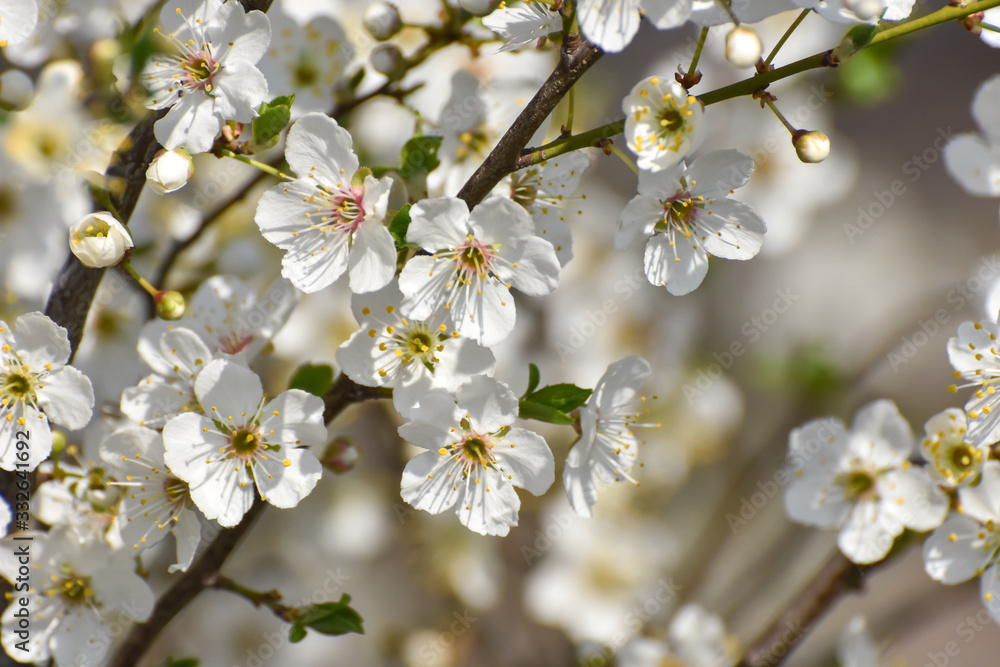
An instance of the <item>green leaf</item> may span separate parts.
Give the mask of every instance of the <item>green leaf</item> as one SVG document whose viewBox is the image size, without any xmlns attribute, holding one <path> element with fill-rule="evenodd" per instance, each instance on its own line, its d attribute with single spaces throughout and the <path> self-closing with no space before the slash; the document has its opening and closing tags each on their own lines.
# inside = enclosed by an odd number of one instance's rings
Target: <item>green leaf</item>
<svg viewBox="0 0 1000 667">
<path fill-rule="evenodd" d="M 529 363 L 529 379 L 527 388 L 523 396 L 528 396 L 536 389 L 540 381 L 540 372 L 537 366 L 533 363 Z"/>
<path fill-rule="evenodd" d="M 349 606 L 350 596 L 344 593 L 339 601 L 319 604 L 309 607 L 296 623 L 303 625 L 327 635 L 341 635 L 349 633 L 364 634 L 361 616 Z"/>
<path fill-rule="evenodd" d="M 289 388 L 302 390 L 320 397 L 324 396 L 333 384 L 334 371 L 331 366 L 324 364 L 311 364 L 307 363 L 300 366 L 293 375 Z"/>
<path fill-rule="evenodd" d="M 395 214 L 389 226 L 389 230 L 395 241 L 397 250 L 401 250 L 407 243 L 406 238 L 408 227 L 410 222 L 409 211 L 411 206 L 408 202 Z"/>
<path fill-rule="evenodd" d="M 593 390 L 581 388 L 569 383 L 562 383 L 547 386 L 524 397 L 532 402 L 549 406 L 561 412 L 568 413 L 580 406 L 589 398 Z"/>
<path fill-rule="evenodd" d="M 428 173 L 434 170 L 440 163 L 437 154 L 443 140 L 441 136 L 416 136 L 407 141 L 404 145 L 401 152 L 401 166 L 399 172 L 404 179 L 409 179 L 421 173 Z"/>
<path fill-rule="evenodd" d="M 530 400 L 523 399 L 519 401 L 519 419 L 530 419 L 543 422 L 561 425 L 569 425 L 574 423 L 574 420 L 564 413 L 550 406 Z"/>
<path fill-rule="evenodd" d="M 265 147 L 271 145 L 276 139 L 278 135 L 290 122 L 290 109 L 295 97 L 294 95 L 280 96 L 269 102 L 262 103 L 258 111 L 259 115 L 253 119 L 252 126 L 254 139 L 257 144 Z"/>
<path fill-rule="evenodd" d="M 845 65 L 837 68 L 836 73 L 841 92 L 853 102 L 870 105 L 882 103 L 889 99 L 899 90 L 903 78 L 895 60 L 896 46 L 887 42 L 859 52 Z"/>
<path fill-rule="evenodd" d="M 348 84 L 348 88 L 351 90 L 355 90 L 360 84 L 364 78 L 365 74 L 365 69 L 362 67 L 357 70 L 350 78 Z"/>
<path fill-rule="evenodd" d="M 191 658 L 183 659 L 175 659 L 172 657 L 168 657 L 163 667 L 199 667 L 199 660 Z"/>
<path fill-rule="evenodd" d="M 293 643 L 300 642 L 307 634 L 305 627 L 299 623 L 294 623 L 289 632 L 289 640 Z"/>
</svg>

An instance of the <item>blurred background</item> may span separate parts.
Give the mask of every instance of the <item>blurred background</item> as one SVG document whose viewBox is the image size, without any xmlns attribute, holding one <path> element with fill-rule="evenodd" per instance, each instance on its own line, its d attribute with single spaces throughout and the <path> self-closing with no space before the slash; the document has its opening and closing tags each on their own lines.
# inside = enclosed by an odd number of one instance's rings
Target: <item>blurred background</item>
<svg viewBox="0 0 1000 667">
<path fill-rule="evenodd" d="M 778 106 L 794 126 L 828 133 L 833 153 L 822 165 L 801 164 L 777 118 L 746 97 L 707 108 L 708 138 L 701 151 L 735 147 L 754 157 L 756 170 L 749 185 L 732 195 L 757 207 L 769 228 L 762 253 L 750 262 L 714 261 L 702 287 L 680 298 L 644 281 L 641 244 L 611 251 L 619 213 L 636 191 L 636 177 L 618 158 L 594 149 L 580 191 L 569 203 L 575 256 L 562 273 L 560 290 L 546 298 L 518 298 L 517 330 L 498 350 L 497 377 L 522 393 L 529 362 L 540 366 L 543 384 L 566 381 L 592 388 L 609 364 L 631 353 L 648 358 L 655 370 L 644 388 L 650 428 L 642 429 L 640 484 L 605 488 L 591 520 L 573 515 L 560 488 L 561 464 L 576 436 L 571 428 L 537 425 L 557 456 L 557 483 L 542 498 L 523 493 L 519 524 L 502 540 L 470 533 L 449 513 L 434 516 L 413 510 L 398 497 L 401 469 L 416 450 L 397 437 L 398 418 L 387 403 L 356 405 L 330 425 L 330 437 L 348 437 L 361 456 L 347 473 L 326 474 L 316 489 L 294 512 L 269 508 L 224 568 L 229 577 L 258 590 L 279 589 L 287 605 L 335 600 L 346 592 L 364 619 L 365 634 L 331 638 L 312 633 L 299 644 L 287 643 L 287 625 L 225 592 L 206 591 L 162 633 L 143 664 L 162 665 L 168 656 L 200 658 L 203 665 L 364 665 L 405 666 L 614 664 L 609 656 L 635 634 L 664 640 L 675 610 L 692 602 L 719 616 L 743 647 L 758 636 L 836 550 L 835 535 L 789 523 L 775 474 L 783 469 L 789 429 L 829 414 L 849 422 L 857 408 L 878 397 L 894 400 L 919 439 L 928 417 L 965 399 L 946 390 L 952 379 L 945 345 L 963 320 L 997 317 L 1000 271 L 998 200 L 970 196 L 948 175 L 940 151 L 948 137 L 979 130 L 969 108 L 979 83 L 1000 71 L 1000 54 L 957 25 L 943 25 L 865 52 L 847 65 L 772 85 Z M 101 107 L 121 50 L 101 29 L 109 19 L 80 10 L 74 33 L 54 31 L 47 53 L 34 59 L 7 49 L 4 58 L 32 74 L 39 97 L 31 113 L 7 114 L 2 125 L 4 179 L 33 217 L 74 217 L 89 206 L 81 184 L 87 159 L 49 174 L 53 153 L 87 135 L 95 147 L 94 170 L 125 134 Z M 947 665 L 993 665 L 1000 650 L 1000 629 L 981 614 L 977 581 L 946 588 L 925 575 L 919 545 L 865 577 L 863 590 L 845 596 L 814 626 L 788 665 L 835 665 L 835 646 L 848 619 L 861 612 L 888 658 L 922 667 L 955 642 Z M 455 71 L 469 71 L 482 81 L 486 136 L 498 136 L 551 70 L 552 49 L 494 56 L 488 44 L 474 60 L 462 45 L 441 49 L 408 76 L 425 85 L 405 100 L 375 99 L 340 119 L 352 132 L 363 164 L 391 164 L 416 126 L 428 134 L 449 132 L 441 121 Z M 84 457 L 94 459 L 101 436 L 115 423 L 118 393 L 146 373 L 133 345 L 146 313 L 141 296 L 109 273 L 75 364 L 93 378 L 107 417 L 80 437 Z M 620 118 L 620 101 L 641 77 L 671 74 L 690 62 L 696 27 L 660 33 L 646 24 L 625 53 L 603 57 L 576 88 L 575 131 Z M 264 289 L 280 271 L 280 252 L 262 240 L 253 221 L 255 195 L 228 209 L 179 260 L 164 287 L 188 290 L 216 272 L 237 275 Z M 199 155 L 192 184 L 169 198 L 144 192 L 132 225 L 147 242 L 136 259 L 155 271 L 169 242 L 189 236 L 216 202 L 252 177 L 252 169 Z M 256 365 L 271 391 L 280 391 L 301 362 L 333 363 L 335 351 L 355 330 L 345 283 L 303 298 L 291 319 Z M 0 314 L 7 321 L 44 303 L 45 292 L 25 266 L 53 273 L 63 263 L 65 235 L 34 230 L 30 254 L 3 257 L 6 291 Z M 363 66 L 374 43 L 359 26 L 366 2 L 274 2 L 299 25 L 319 15 L 336 17 L 353 52 L 348 69 Z M 836 45 L 845 28 L 809 16 L 774 61 L 779 65 Z M 718 37 L 706 45 L 698 94 L 749 76 L 726 63 Z M 155 590 L 165 590 L 174 550 L 168 540 L 145 561 Z M 790 12 L 756 25 L 767 52 L 796 15 Z M 400 3 L 406 22 L 433 23 L 434 1 Z M 393 39 L 406 54 L 419 47 L 422 33 L 409 28 Z M 555 137 L 567 114 L 563 103 L 534 145 Z M 8 197 L 7 215 L 4 246 L 22 232 Z M 75 55 L 84 65 L 60 70 L 44 63 Z M 367 65 L 365 88 L 385 81 Z M 431 191 L 455 193 L 432 173 Z M 54 188 L 62 211 L 45 210 Z M 938 4 L 918 3 L 916 13 L 932 11 Z"/>
</svg>

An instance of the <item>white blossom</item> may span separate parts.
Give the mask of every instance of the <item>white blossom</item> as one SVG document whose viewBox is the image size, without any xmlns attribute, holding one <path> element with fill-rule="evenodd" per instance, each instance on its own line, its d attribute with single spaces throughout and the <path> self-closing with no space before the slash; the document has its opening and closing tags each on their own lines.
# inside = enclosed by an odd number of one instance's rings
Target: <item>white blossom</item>
<svg viewBox="0 0 1000 667">
<path fill-rule="evenodd" d="M 972 103 L 972 113 L 981 130 L 981 134 L 965 133 L 952 138 L 944 148 L 945 165 L 952 176 L 968 193 L 978 196 L 1000 197 L 1000 73 L 988 79 L 979 86 Z"/>
<path fill-rule="evenodd" d="M 0 0 L 0 47 L 6 47 L 10 44 L 17 44 L 29 38 L 35 30 L 38 20 L 39 9 L 36 0 Z"/>
<path fill-rule="evenodd" d="M 413 412 L 412 420 L 399 428 L 399 435 L 416 446 L 429 450 L 411 459 L 404 469 L 401 486 L 402 498 L 416 508 L 435 514 L 454 508 L 462 524 L 480 534 L 507 535 L 511 526 L 517 526 L 520 501 L 513 487 L 523 487 L 535 495 L 543 494 L 554 481 L 554 459 L 544 439 L 530 431 L 509 426 L 518 416 L 518 399 L 503 383 L 485 376 L 477 376 L 458 389 L 457 402 L 444 391 L 429 392 Z"/>
<path fill-rule="evenodd" d="M 678 82 L 654 76 L 643 80 L 636 84 L 622 102 L 622 109 L 625 115 L 624 133 L 628 147 L 638 156 L 637 165 L 640 170 L 655 172 L 673 167 L 700 147 L 706 132 L 701 101 L 688 94 Z"/>
<path fill-rule="evenodd" d="M 34 470 L 52 451 L 52 438 L 50 422 L 73 430 L 82 428 L 89 422 L 94 404 L 94 393 L 89 379 L 72 366 L 66 366 L 71 350 L 66 330 L 41 313 L 35 312 L 19 316 L 12 328 L 0 319 L 0 468 L 10 471 L 23 469 Z"/>
<path fill-rule="evenodd" d="M 70 228 L 69 233 L 70 250 L 86 267 L 99 268 L 113 266 L 119 263 L 127 250 L 133 247 L 132 239 L 125 227 L 109 212 L 101 211 L 87 215 Z"/>
<path fill-rule="evenodd" d="M 626 480 L 636 483 L 631 474 L 636 460 L 639 441 L 631 429 L 638 424 L 639 413 L 635 410 L 634 398 L 641 384 L 652 372 L 648 362 L 638 357 L 627 357 L 610 365 L 597 384 L 587 403 L 579 409 L 581 435 L 568 454 L 563 475 L 563 483 L 572 508 L 581 516 L 590 516 L 597 499 L 598 484 Z"/>
<path fill-rule="evenodd" d="M 894 664 L 882 659 L 880 650 L 868 630 L 866 618 L 862 615 L 856 615 L 845 625 L 837 646 L 837 657 L 841 667 L 889 667 Z"/>
<path fill-rule="evenodd" d="M 678 27 L 684 24 L 690 16 L 692 7 L 692 0 L 580 0 L 577 5 L 578 22 L 582 33 L 591 42 L 606 52 L 616 53 L 621 51 L 630 44 L 639 28 L 640 15 L 645 17 L 658 29 L 663 30 Z"/>
<path fill-rule="evenodd" d="M 266 403 L 260 380 L 254 372 L 231 361 L 219 359 L 207 365 L 195 381 L 195 393 L 206 414 L 184 413 L 169 420 L 163 429 L 164 461 L 172 473 L 189 484 L 191 498 L 206 517 L 228 527 L 237 525 L 252 505 L 257 491 L 263 500 L 279 508 L 294 507 L 313 490 L 322 473 L 321 464 L 308 448 L 326 441 L 322 399 L 300 390 L 288 390 Z"/>
<path fill-rule="evenodd" d="M 640 171 L 637 197 L 633 198 L 622 212 L 615 241 L 616 248 L 624 248 L 638 235 L 651 236 L 646 246 L 644 265 L 648 281 L 654 285 L 665 285 L 671 294 L 682 295 L 691 292 L 701 284 L 708 271 L 708 255 L 731 259 L 747 260 L 755 256 L 761 248 L 766 226 L 756 211 L 748 205 L 728 198 L 729 193 L 747 182 L 754 167 L 752 159 L 736 151 L 726 150 L 703 155 L 688 166 L 684 164 L 659 172 Z"/>
<path fill-rule="evenodd" d="M 156 139 L 167 149 L 183 147 L 193 154 L 208 152 L 223 123 L 230 120 L 249 124 L 257 114 L 256 109 L 266 98 L 268 91 L 267 80 L 255 65 L 265 53 L 270 40 L 270 26 L 265 14 L 258 11 L 245 12 L 238 0 L 170 0 L 161 9 L 159 33 L 167 38 L 176 50 L 176 55 L 153 57 L 143 70 L 142 79 L 153 95 L 146 105 L 152 109 L 169 109 L 166 116 L 157 121 L 154 128 Z"/>
<path fill-rule="evenodd" d="M 510 6 L 504 5 L 483 19 L 483 25 L 502 37 L 506 43 L 497 51 L 512 51 L 532 44 L 552 33 L 562 31 L 562 17 L 544 2 L 533 2 L 529 0 Z"/>
<path fill-rule="evenodd" d="M 393 389 L 393 404 L 399 414 L 406 419 L 423 396 L 431 389 L 441 389 L 452 392 L 476 375 L 493 373 L 495 362 L 494 353 L 444 325 L 445 311 L 434 311 L 428 320 L 414 320 L 403 316 L 400 307 L 403 297 L 395 283 L 377 292 L 352 297 L 352 308 L 360 329 L 336 351 L 338 365 L 353 381 L 366 386 L 385 386 Z"/>
<path fill-rule="evenodd" d="M 982 469 L 983 464 L 989 457 L 989 447 L 983 444 L 975 448 L 967 442 L 967 421 L 964 411 L 954 408 L 949 408 L 929 418 L 925 426 L 926 436 L 921 442 L 920 450 L 924 459 L 930 463 L 927 468 L 933 478 L 946 486 L 955 487 L 971 482 Z"/>
<path fill-rule="evenodd" d="M 967 380 L 963 387 L 977 387 L 976 392 L 967 401 L 965 405 L 968 422 L 967 442 L 974 448 L 988 447 L 1000 439 L 1000 396 L 995 392 L 994 383 L 1000 376 L 1000 344 L 996 341 L 1000 335 L 1000 325 L 992 321 L 985 320 L 978 322 L 963 322 L 958 329 L 958 335 L 948 341 L 948 354 L 956 378 Z M 952 385 L 948 388 L 954 393 L 958 390 L 958 385 Z"/>
<path fill-rule="evenodd" d="M 285 153 L 287 161 L 299 178 L 270 188 L 260 199 L 255 218 L 264 238 L 287 252 L 282 261 L 282 274 L 303 292 L 314 292 L 329 286 L 347 270 L 352 292 L 369 292 L 385 287 L 395 274 L 397 248 L 384 222 L 392 180 L 386 177 L 377 180 L 369 173 L 362 179 L 355 178 L 359 165 L 350 134 L 333 119 L 315 112 L 298 120 L 289 131 Z"/>
<path fill-rule="evenodd" d="M 398 283 L 404 296 L 402 309 L 405 315 L 418 320 L 429 319 L 434 312 L 444 309 L 448 312 L 448 324 L 462 336 L 468 336 L 481 345 L 492 347 L 506 338 L 513 329 L 515 321 L 515 305 L 509 290 L 513 286 L 527 295 L 538 296 L 554 291 L 558 283 L 560 267 L 552 246 L 535 235 L 530 216 L 524 208 L 503 197 L 491 196 L 469 212 L 467 204 L 460 199 L 448 197 L 421 201 L 411 207 L 407 240 L 420 246 L 430 254 L 414 256 L 404 265 Z"/>
<path fill-rule="evenodd" d="M 925 470 L 911 465 L 908 460 L 913 451 L 914 440 L 908 424 L 891 401 L 881 400 L 867 405 L 857 413 L 849 431 L 839 419 L 827 418 L 812 421 L 791 432 L 789 459 L 794 476 L 784 495 L 786 512 L 793 521 L 822 528 L 838 530 L 838 545 L 843 554 L 856 563 L 865 564 L 879 561 L 887 554 L 897 536 L 906 528 L 924 532 L 940 525 L 948 511 L 948 498 L 938 490 Z"/>
</svg>

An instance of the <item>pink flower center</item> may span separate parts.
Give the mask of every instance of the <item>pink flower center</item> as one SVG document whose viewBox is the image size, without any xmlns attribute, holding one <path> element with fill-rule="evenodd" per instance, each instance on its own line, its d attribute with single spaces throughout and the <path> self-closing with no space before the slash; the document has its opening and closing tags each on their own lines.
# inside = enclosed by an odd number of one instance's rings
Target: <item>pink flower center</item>
<svg viewBox="0 0 1000 667">
<path fill-rule="evenodd" d="M 458 269 L 463 278 L 468 278 L 475 274 L 482 280 L 489 275 L 495 254 L 493 247 L 484 244 L 475 239 L 470 235 L 465 243 L 457 249 L 456 258 Z"/>
<path fill-rule="evenodd" d="M 363 186 L 353 187 L 347 192 L 341 192 L 332 197 L 331 201 L 332 207 L 331 215 L 337 228 L 348 233 L 353 232 L 364 222 L 365 216 L 363 203 L 365 191 Z"/>
<path fill-rule="evenodd" d="M 237 354 L 247 349 L 250 344 L 254 339 L 253 335 L 248 333 L 240 335 L 235 332 L 230 333 L 222 336 L 218 339 L 217 351 L 229 354 Z"/>
<path fill-rule="evenodd" d="M 183 72 L 182 84 L 187 91 L 200 90 L 211 91 L 213 81 L 221 66 L 207 51 L 197 51 L 188 55 L 181 65 Z"/>
</svg>

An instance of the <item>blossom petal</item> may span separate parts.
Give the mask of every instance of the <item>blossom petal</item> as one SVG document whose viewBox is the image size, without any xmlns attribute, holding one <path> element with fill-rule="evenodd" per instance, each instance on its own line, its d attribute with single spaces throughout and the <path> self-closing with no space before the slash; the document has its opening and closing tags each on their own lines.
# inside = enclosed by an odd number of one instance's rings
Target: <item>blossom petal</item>
<svg viewBox="0 0 1000 667">
<path fill-rule="evenodd" d="M 640 19 L 638 0 L 581 0 L 577 7 L 577 15 L 581 32 L 591 42 L 604 51 L 610 53 L 620 52 L 631 42 L 638 30 Z"/>
<path fill-rule="evenodd" d="M 960 583 L 980 574 L 992 559 L 994 549 L 981 537 L 982 527 L 978 521 L 966 516 L 954 514 L 929 536 L 923 546 L 923 555 L 927 574 L 933 579 L 949 585 Z"/>
<path fill-rule="evenodd" d="M 537 496 L 545 493 L 554 482 L 554 457 L 545 440 L 538 434 L 528 430 L 519 428 L 512 428 L 497 445 L 498 449 L 502 451 L 502 470 L 513 485 L 526 489 Z M 497 453 L 497 458 L 501 459 L 501 454 Z"/>
<path fill-rule="evenodd" d="M 359 165 L 358 159 L 353 150 L 353 141 L 349 132 L 338 124 L 336 120 L 322 113 L 308 113 L 294 123 L 288 134 L 285 155 L 292 170 L 302 179 L 313 175 L 318 183 L 326 187 L 344 191 L 349 190 L 351 180 Z"/>
<path fill-rule="evenodd" d="M 701 243 L 705 250 L 712 255 L 725 259 L 746 260 L 756 256 L 762 246 L 767 225 L 753 207 L 745 203 L 728 199 L 717 199 L 706 204 L 706 208 L 698 214 L 697 231 L 702 234 Z"/>
<path fill-rule="evenodd" d="M 349 262 L 350 287 L 352 292 L 357 293 L 371 292 L 385 287 L 395 275 L 396 263 L 396 250 L 394 241 L 388 229 L 379 221 L 372 220 L 364 223 L 358 228 L 353 237 L 353 246 L 350 251 Z"/>
<path fill-rule="evenodd" d="M 708 258 L 706 253 L 693 238 L 688 240 L 678 233 L 675 245 L 666 234 L 657 234 L 648 241 L 644 258 L 644 265 L 647 277 L 651 284 L 661 286 L 665 284 L 669 293 L 679 296 L 689 293 L 702 284 L 708 270 Z"/>
<path fill-rule="evenodd" d="M 46 374 L 41 381 L 43 385 L 37 391 L 38 402 L 50 421 L 71 430 L 83 428 L 90 420 L 95 401 L 93 389 L 90 380 L 74 367 L 68 366 L 57 372 Z"/>
</svg>

